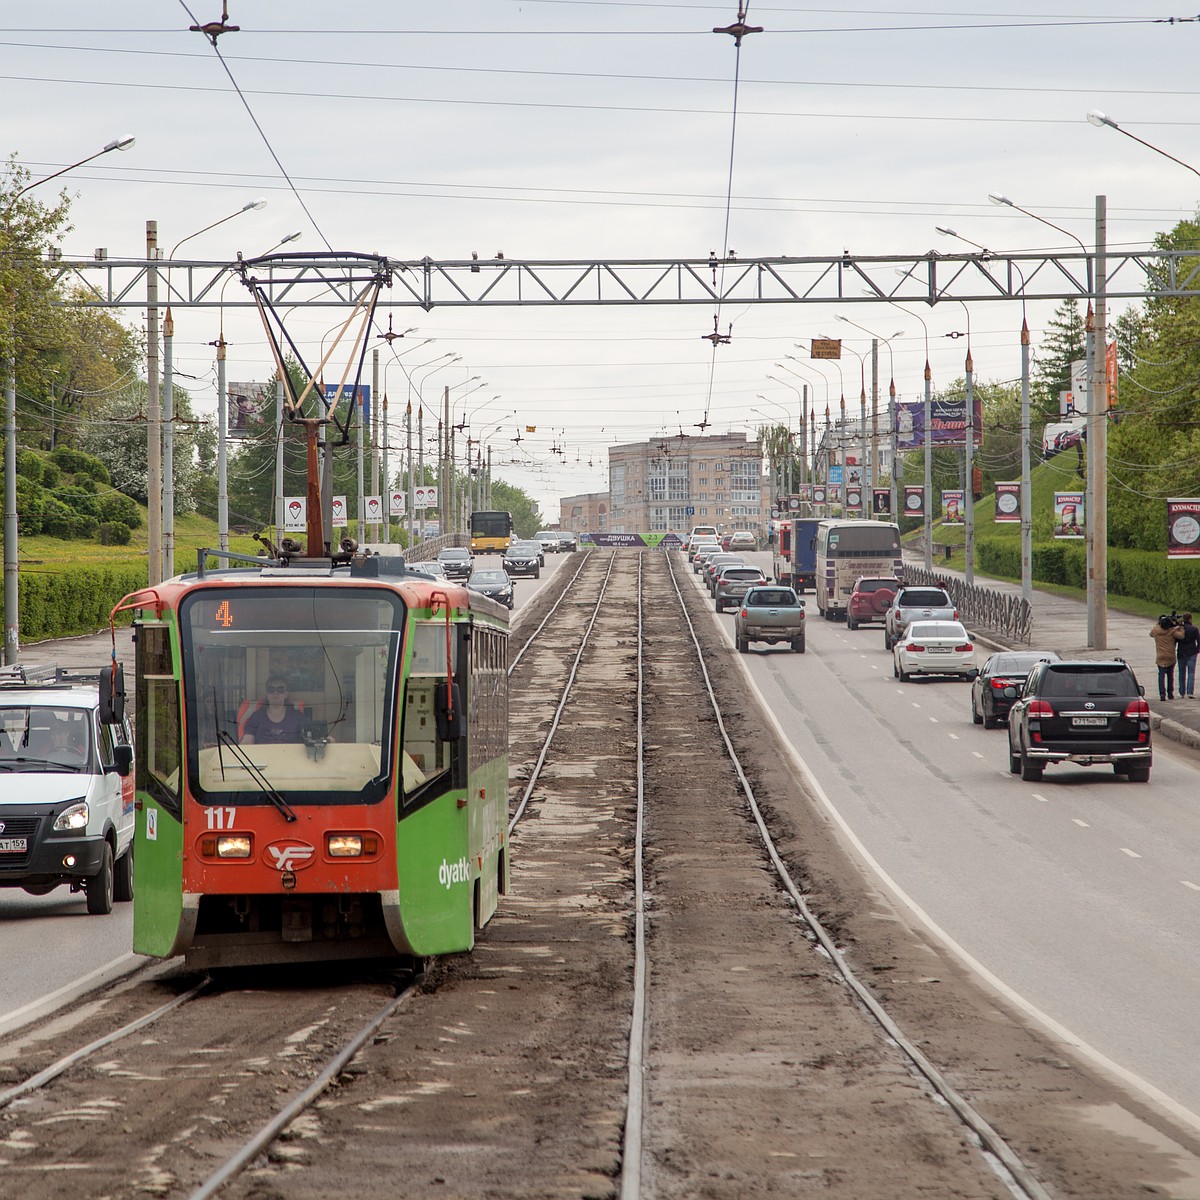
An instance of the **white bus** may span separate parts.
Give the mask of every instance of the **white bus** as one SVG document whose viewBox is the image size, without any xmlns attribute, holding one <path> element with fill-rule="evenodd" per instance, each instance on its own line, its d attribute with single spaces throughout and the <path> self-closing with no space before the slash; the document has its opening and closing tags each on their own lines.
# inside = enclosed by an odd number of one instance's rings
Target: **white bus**
<svg viewBox="0 0 1200 1200">
<path fill-rule="evenodd" d="M 818 610 L 826 620 L 844 617 L 856 580 L 861 577 L 900 577 L 903 568 L 899 527 L 896 523 L 856 519 L 831 519 L 819 521 L 816 540 L 815 589 Z"/>
</svg>

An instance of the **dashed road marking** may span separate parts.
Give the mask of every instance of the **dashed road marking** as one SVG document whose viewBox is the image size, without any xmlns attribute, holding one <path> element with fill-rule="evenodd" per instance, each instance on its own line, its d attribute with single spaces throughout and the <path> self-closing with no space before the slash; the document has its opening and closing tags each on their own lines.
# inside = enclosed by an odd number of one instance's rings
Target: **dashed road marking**
<svg viewBox="0 0 1200 1200">
<path fill-rule="evenodd" d="M 1200 892 L 1200 885 L 1187 880 L 1181 880 L 1180 882 L 1186 887 L 1194 891 Z"/>
<path fill-rule="evenodd" d="M 1033 793 L 1033 798 L 1041 802 L 1045 803 L 1049 803 L 1049 799 L 1046 797 L 1038 793 Z"/>
<path fill-rule="evenodd" d="M 949 733 L 948 736 L 953 740 L 960 740 L 958 735 L 953 733 Z"/>
<path fill-rule="evenodd" d="M 1140 858 L 1143 856 L 1129 848 L 1122 847 L 1121 852 L 1132 858 Z"/>
<path fill-rule="evenodd" d="M 1079 826 L 1085 828 L 1090 827 L 1088 823 L 1080 819 L 1076 818 L 1072 818 L 1073 822 Z"/>
<path fill-rule="evenodd" d="M 940 723 L 936 717 L 930 716 L 929 719 L 931 723 Z"/>
<path fill-rule="evenodd" d="M 972 751 L 972 754 L 977 758 L 982 760 L 985 756 L 980 752 L 976 751 Z"/>
</svg>

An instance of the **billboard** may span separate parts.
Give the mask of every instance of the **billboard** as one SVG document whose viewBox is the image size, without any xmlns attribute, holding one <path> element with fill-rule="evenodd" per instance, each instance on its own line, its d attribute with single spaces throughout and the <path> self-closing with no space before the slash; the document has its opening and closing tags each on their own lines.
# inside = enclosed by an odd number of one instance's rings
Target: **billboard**
<svg viewBox="0 0 1200 1200">
<path fill-rule="evenodd" d="M 904 515 L 911 517 L 925 516 L 925 490 L 923 485 L 904 485 Z"/>
<path fill-rule="evenodd" d="M 966 396 L 946 398 L 932 398 L 930 405 L 930 423 L 933 447 L 965 444 L 966 418 Z M 901 452 L 924 447 L 924 401 L 898 402 L 896 408 L 896 448 Z M 973 442 L 977 447 L 982 442 L 982 399 L 976 393 L 973 408 Z"/>
<path fill-rule="evenodd" d="M 1073 539 L 1085 538 L 1085 497 L 1083 492 L 1054 492 L 1055 517 L 1054 522 L 1054 538 Z"/>
<path fill-rule="evenodd" d="M 275 383 L 232 382 L 227 384 L 227 438 L 233 440 L 243 440 L 263 431 L 263 427 L 274 429 Z"/>
<path fill-rule="evenodd" d="M 1167 503 L 1167 520 L 1168 526 L 1167 555 L 1169 559 L 1190 559 L 1194 561 L 1200 558 L 1200 498 L 1168 498 Z"/>
<path fill-rule="evenodd" d="M 942 521 L 944 525 L 955 525 L 964 524 L 964 491 L 960 489 L 945 490 L 941 492 L 942 508 Z"/>
<path fill-rule="evenodd" d="M 341 385 L 339 398 L 339 385 L 326 383 L 324 387 L 324 397 L 327 408 L 337 396 L 339 405 L 348 404 L 352 396 L 357 396 L 359 410 L 365 432 L 370 426 L 371 389 L 369 384 L 348 385 Z"/>
<path fill-rule="evenodd" d="M 891 501 L 890 488 L 872 488 L 872 512 L 877 517 L 891 516 Z"/>
<path fill-rule="evenodd" d="M 1020 522 L 1022 518 L 1021 509 L 1021 482 L 997 482 L 995 490 L 996 505 L 995 510 L 995 519 L 996 523 L 1013 522 Z"/>
</svg>

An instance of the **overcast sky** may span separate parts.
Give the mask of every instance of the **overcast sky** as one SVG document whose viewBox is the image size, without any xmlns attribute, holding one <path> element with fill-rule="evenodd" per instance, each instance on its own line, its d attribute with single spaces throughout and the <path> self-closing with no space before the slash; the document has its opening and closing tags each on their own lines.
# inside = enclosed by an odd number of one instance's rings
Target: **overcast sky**
<svg viewBox="0 0 1200 1200">
<path fill-rule="evenodd" d="M 883 0 L 861 7 L 752 2 L 746 20 L 765 29 L 742 42 L 710 32 L 737 19 L 736 3 L 625 3 L 608 0 L 438 0 L 437 4 L 371 0 L 228 0 L 230 31 L 213 46 L 187 26 L 221 18 L 217 0 L 47 0 L 39 6 L 6 5 L 0 39 L 4 142 L 38 178 L 79 159 L 120 134 L 136 134 L 137 145 L 69 176 L 74 229 L 62 243 L 66 255 L 144 256 L 146 219 L 156 219 L 163 250 L 260 196 L 269 202 L 189 241 L 178 257 L 215 260 L 260 254 L 297 229 L 304 235 L 287 249 L 372 252 L 400 259 L 531 258 L 581 259 L 702 257 L 726 247 L 740 256 L 922 253 L 971 249 L 934 231 L 941 224 L 995 250 L 1074 249 L 1075 242 L 986 198 L 994 190 L 1091 242 L 1095 195 L 1107 195 L 1110 246 L 1141 245 L 1195 212 L 1200 178 L 1115 132 L 1087 124 L 1086 110 L 1101 108 L 1133 134 L 1200 166 L 1196 22 L 1169 24 L 1175 0 L 994 3 L 946 0 L 927 6 Z M 732 342 L 712 348 L 713 311 L 702 307 L 396 309 L 394 326 L 422 345 L 387 370 L 393 446 L 401 445 L 407 369 L 453 352 L 461 362 L 411 371 L 428 407 L 452 384 L 456 415 L 492 443 L 495 475 L 529 490 L 553 518 L 559 496 L 606 488 L 606 445 L 695 430 L 707 411 L 715 433 L 797 418 L 799 379 L 774 366 L 815 335 L 847 336 L 847 348 L 868 354 L 870 337 L 835 319 L 838 312 L 892 341 L 900 398 L 920 395 L 926 343 L 918 323 L 893 307 L 727 306 L 719 317 Z M 973 356 L 980 379 L 1011 380 L 1019 373 L 1019 306 L 996 302 L 972 306 Z M 214 313 L 176 309 L 175 362 L 202 413 L 215 412 Z M 229 379 L 267 378 L 273 368 L 264 336 L 247 313 L 226 316 Z M 944 336 L 965 327 L 961 304 L 926 310 L 935 388 L 962 375 L 964 342 Z M 842 390 L 856 412 L 860 363 L 848 352 L 838 371 L 804 365 L 818 409 Z M 337 313 L 325 308 L 291 313 L 287 327 L 314 363 Z M 1035 345 L 1053 306 L 1029 308 Z"/>
</svg>

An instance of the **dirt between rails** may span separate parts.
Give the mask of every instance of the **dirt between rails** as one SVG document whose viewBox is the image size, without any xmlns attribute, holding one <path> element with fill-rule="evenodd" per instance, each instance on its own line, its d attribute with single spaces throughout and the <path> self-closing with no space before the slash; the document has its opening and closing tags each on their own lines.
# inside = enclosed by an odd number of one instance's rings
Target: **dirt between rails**
<svg viewBox="0 0 1200 1200">
<path fill-rule="evenodd" d="M 472 953 L 431 962 L 422 990 L 385 1026 L 326 1096 L 221 1196 L 257 1200 L 345 1197 L 610 1197 L 619 1194 L 631 997 L 636 631 L 632 613 L 638 555 L 625 551 L 614 566 L 615 599 L 605 605 L 571 705 L 514 844 L 513 888 Z M 643 1195 L 667 1198 L 825 1195 L 853 1200 L 1009 1196 L 963 1130 L 858 1006 L 798 921 L 774 879 L 723 756 L 659 554 L 645 555 L 651 615 L 646 772 L 649 990 Z M 685 572 L 683 590 L 703 642 L 730 729 L 786 862 L 859 975 L 873 987 L 906 1032 L 1028 1163 L 1053 1197 L 1118 1200 L 1134 1196 L 1200 1196 L 1197 1142 L 1075 1063 L 1055 1043 L 1002 1006 L 897 909 L 842 848 L 830 824 L 798 784 L 770 728 L 747 699 L 739 666 Z M 152 1030 L 90 1071 L 100 1091 L 58 1096 L 25 1125 L 0 1112 L 0 1195 L 42 1198 L 184 1196 L 217 1154 L 248 1134 L 315 1071 L 335 995 L 316 989 L 294 1010 L 286 993 L 254 992 L 232 1010 L 204 1003 L 189 1006 L 197 1054 L 185 1059 Z M 594 599 L 608 556 L 592 551 L 581 581 L 513 675 L 511 758 L 514 802 L 524 787 Z M 262 1087 L 257 1051 L 266 1026 L 300 1034 L 291 1070 Z M 88 1175 L 89 1153 L 105 1140 L 122 1144 L 129 1168 L 118 1183 Z M 141 1073 L 141 1101 L 163 1120 L 136 1121 L 111 1089 Z M 516 622 L 518 647 L 568 580 L 564 573 Z M 28 1143 L 74 1124 L 73 1154 L 47 1158 Z"/>
</svg>

